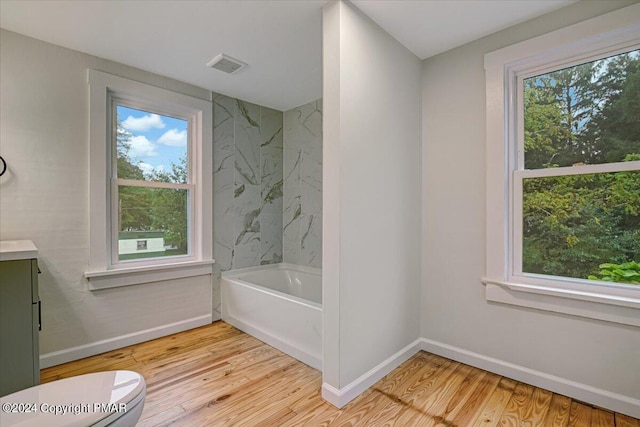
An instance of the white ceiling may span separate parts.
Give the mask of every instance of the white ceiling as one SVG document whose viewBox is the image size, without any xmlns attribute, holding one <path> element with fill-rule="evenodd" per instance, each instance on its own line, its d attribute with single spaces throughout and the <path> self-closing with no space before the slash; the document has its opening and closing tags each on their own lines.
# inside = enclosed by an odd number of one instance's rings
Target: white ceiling
<svg viewBox="0 0 640 427">
<path fill-rule="evenodd" d="M 327 0 L 256 0 L 154 1 L 142 0 L 114 1 L 0 0 L 0 27 L 32 37 L 170 77 L 217 92 L 281 110 L 287 110 L 322 96 L 321 67 L 321 8 Z M 356 6 L 422 59 L 567 5 L 576 0 L 352 0 Z M 234 75 L 228 75 L 204 65 L 219 53 L 225 53 L 250 65 Z"/>
<path fill-rule="evenodd" d="M 565 6 L 578 0 L 351 0 L 355 5 L 421 59 L 427 58 L 525 21 Z"/>
</svg>

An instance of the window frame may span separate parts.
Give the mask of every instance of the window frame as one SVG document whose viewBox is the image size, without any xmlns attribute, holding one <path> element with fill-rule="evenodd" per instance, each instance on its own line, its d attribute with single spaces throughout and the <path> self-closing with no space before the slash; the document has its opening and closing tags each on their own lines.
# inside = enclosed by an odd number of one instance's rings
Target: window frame
<svg viewBox="0 0 640 427">
<path fill-rule="evenodd" d="M 197 120 L 196 114 L 185 115 L 185 111 L 172 110 L 166 105 L 160 105 L 129 96 L 123 97 L 112 93 L 107 96 L 111 111 L 110 142 L 110 166 L 111 170 L 110 179 L 110 220 L 107 225 L 111 230 L 111 266 L 117 266 L 121 263 L 123 268 L 127 265 L 153 265 L 164 264 L 168 261 L 194 261 L 194 242 L 198 240 L 193 225 L 197 219 L 195 214 L 197 210 L 196 202 L 194 196 L 196 189 L 194 177 L 198 169 L 194 167 L 195 159 L 194 153 L 197 140 L 196 130 Z M 159 189 L 179 189 L 186 190 L 188 195 L 187 215 L 188 243 L 187 254 L 154 258 L 143 258 L 139 260 L 120 260 L 118 247 L 113 243 L 118 241 L 119 226 L 118 222 L 118 198 L 120 186 L 135 187 L 141 187 Z M 186 121 L 188 137 L 187 148 L 187 171 L 188 178 L 186 183 L 167 183 L 155 181 L 143 181 L 118 178 L 117 173 L 117 162 L 116 119 L 118 106 L 128 107 L 142 111 L 172 117 Z"/>
<path fill-rule="evenodd" d="M 640 5 L 633 5 L 496 51 L 485 55 L 486 84 L 487 204 L 487 234 L 486 277 L 482 278 L 487 301 L 491 301 L 631 325 L 640 326 L 640 288 L 622 284 L 522 273 L 522 223 L 522 178 L 543 175 L 600 173 L 610 171 L 639 169 L 640 161 L 548 169 L 524 170 L 523 133 L 520 128 L 523 121 L 522 79 L 611 55 L 640 46 Z"/>
<path fill-rule="evenodd" d="M 90 243 L 89 268 L 85 275 L 92 290 L 207 274 L 212 274 L 212 254 L 212 106 L 210 102 L 172 91 L 94 70 L 88 70 L 89 96 L 89 115 Z M 116 175 L 115 118 L 116 104 L 183 119 L 190 121 L 188 142 L 189 184 L 176 184 L 189 187 L 189 251 L 187 255 L 125 260 L 118 260 L 118 240 L 117 207 L 117 186 L 121 183 L 162 188 L 168 187 L 163 183 L 121 180 Z"/>
</svg>

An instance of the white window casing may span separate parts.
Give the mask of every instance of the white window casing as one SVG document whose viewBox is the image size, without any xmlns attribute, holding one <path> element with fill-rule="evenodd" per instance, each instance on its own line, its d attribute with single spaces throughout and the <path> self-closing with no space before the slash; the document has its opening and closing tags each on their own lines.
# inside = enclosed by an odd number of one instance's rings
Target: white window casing
<svg viewBox="0 0 640 427">
<path fill-rule="evenodd" d="M 85 275 L 92 290 L 207 274 L 211 274 L 213 261 L 212 256 L 212 104 L 208 101 L 94 70 L 88 70 L 89 96 L 89 139 L 90 243 L 89 268 Z M 116 103 L 143 110 L 149 110 L 189 121 L 189 147 L 187 151 L 190 181 L 184 184 L 132 181 L 113 177 L 112 168 L 115 158 L 115 149 L 112 137 L 114 107 Z M 188 219 L 189 223 L 189 252 L 186 256 L 153 258 L 132 261 L 118 262 L 117 224 L 112 223 L 114 204 L 112 200 L 117 185 L 132 185 L 159 188 L 181 188 L 189 191 Z"/>
<path fill-rule="evenodd" d="M 518 130 L 518 123 L 522 123 L 522 79 L 528 77 L 631 50 L 640 46 L 640 4 L 627 7 L 544 35 L 486 54 L 485 59 L 486 80 L 487 220 L 486 277 L 481 279 L 486 288 L 486 299 L 490 301 L 591 318 L 640 327 L 640 286 L 618 284 L 595 281 L 530 274 L 522 275 L 522 258 L 514 248 L 522 248 L 522 179 L 536 177 L 640 170 L 640 161 L 546 169 L 524 170 L 524 154 L 518 139 L 523 137 Z"/>
</svg>

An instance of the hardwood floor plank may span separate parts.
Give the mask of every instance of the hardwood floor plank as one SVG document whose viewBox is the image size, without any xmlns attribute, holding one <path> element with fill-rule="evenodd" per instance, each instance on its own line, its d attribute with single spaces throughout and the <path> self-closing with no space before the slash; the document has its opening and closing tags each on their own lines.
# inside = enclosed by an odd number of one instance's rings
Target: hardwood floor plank
<svg viewBox="0 0 640 427">
<path fill-rule="evenodd" d="M 546 419 L 546 416 L 550 408 L 550 404 L 552 399 L 553 393 L 544 389 L 534 388 L 532 396 L 532 401 L 530 407 L 530 419 L 532 427 L 548 427 L 544 423 Z"/>
<path fill-rule="evenodd" d="M 534 388 L 534 387 L 522 383 L 518 383 L 498 423 L 502 426 L 517 426 L 520 421 L 530 421 L 530 410 Z"/>
<path fill-rule="evenodd" d="M 553 394 L 550 404 L 550 406 L 544 421 L 543 426 L 548 427 L 567 427 L 569 420 L 569 415 L 571 404 L 571 399 L 565 396 Z"/>
<path fill-rule="evenodd" d="M 259 419 L 252 419 L 242 420 L 235 425 L 245 427 L 268 427 L 279 426 L 283 423 L 297 415 L 296 413 L 288 408 L 283 408 L 277 412 L 272 414 L 265 418 Z"/>
<path fill-rule="evenodd" d="M 98 355 L 83 359 L 81 365 L 76 361 L 63 364 L 41 370 L 41 381 L 42 383 L 84 374 L 88 373 L 108 370 L 127 369 L 132 366 L 135 366 L 137 362 L 132 358 L 132 349 L 124 349 L 121 351 L 117 351 Z"/>
<path fill-rule="evenodd" d="M 182 364 L 185 360 L 192 360 L 195 358 L 207 357 L 212 356 L 214 361 L 218 361 L 225 360 L 234 356 L 243 355 L 246 351 L 262 347 L 263 343 L 253 337 L 244 334 L 244 335 L 229 336 L 216 343 L 207 343 L 207 345 L 195 348 L 192 346 L 185 346 L 179 351 L 175 351 L 164 353 L 160 348 L 157 355 L 149 357 L 142 361 L 145 366 L 161 370 L 168 365 L 174 366 L 178 363 Z"/>
<path fill-rule="evenodd" d="M 438 416 L 444 420 L 449 421 L 453 420 L 458 413 L 463 407 L 465 402 L 469 399 L 469 397 L 481 383 L 482 378 L 486 377 L 487 372 L 470 366 L 471 370 L 468 375 L 462 382 L 452 397 L 448 402 L 446 408 Z"/>
<path fill-rule="evenodd" d="M 223 387 L 228 384 L 233 383 L 234 380 L 242 384 L 248 382 L 245 376 L 240 373 L 233 374 L 227 370 L 228 364 L 222 363 L 214 366 L 209 369 L 183 381 L 179 381 L 165 387 L 155 387 L 147 390 L 147 397 L 145 403 L 145 409 L 151 410 L 154 405 L 166 404 L 164 406 L 171 406 L 182 403 L 191 396 L 198 396 L 204 391 L 218 387 Z"/>
<path fill-rule="evenodd" d="M 194 411 L 206 406 L 210 407 L 218 405 L 229 397 L 230 393 L 237 389 L 250 384 L 250 380 L 240 373 L 235 373 L 228 376 L 213 380 L 199 386 L 183 390 L 173 399 L 164 395 L 161 391 L 157 391 L 151 395 L 147 395 L 142 415 L 145 418 L 156 412 L 160 412 L 168 409 L 176 405 L 180 405 L 187 412 Z"/>
<path fill-rule="evenodd" d="M 223 375 L 228 375 L 233 371 L 233 367 L 227 362 L 219 362 L 210 360 L 205 357 L 197 363 L 191 363 L 183 365 L 178 365 L 177 369 L 167 369 L 161 372 L 164 374 L 160 377 L 155 377 L 151 374 L 145 375 L 145 379 L 149 378 L 147 381 L 147 393 L 160 389 L 169 390 L 178 387 L 183 384 L 194 383 L 196 379 L 207 381 L 202 376 L 215 371 L 222 370 Z"/>
<path fill-rule="evenodd" d="M 453 373 L 460 378 L 448 380 L 442 395 L 438 398 L 432 400 L 432 404 L 422 406 L 427 414 L 419 418 L 425 421 L 420 423 L 425 425 L 425 427 L 444 424 L 448 424 L 447 417 L 453 417 L 461 407 L 462 399 L 466 398 L 466 391 L 470 384 L 477 384 L 479 375 L 485 373 L 468 365 L 463 364 Z"/>
<path fill-rule="evenodd" d="M 366 395 L 361 395 L 357 402 L 352 402 L 351 406 L 345 407 L 337 417 L 332 417 L 332 423 L 338 425 L 357 425 L 359 424 L 366 425 L 367 419 L 372 417 L 376 413 L 375 408 L 382 406 L 385 404 L 388 398 L 385 394 L 373 391 L 369 391 Z"/>
<path fill-rule="evenodd" d="M 186 352 L 203 351 L 207 351 L 207 347 L 225 340 L 223 339 L 243 335 L 237 329 L 229 327 L 231 325 L 227 325 L 219 327 L 215 331 L 211 330 L 206 327 L 201 327 L 183 332 L 184 335 L 173 335 L 165 340 L 154 340 L 142 343 L 134 347 L 133 357 L 138 361 L 143 363 L 147 363 L 157 360 L 167 359 L 176 354 L 182 354 Z"/>
<path fill-rule="evenodd" d="M 209 426 L 224 425 L 230 425 L 239 421 L 243 417 L 249 416 L 267 401 L 280 399 L 295 386 L 286 375 L 274 375 L 280 373 L 287 373 L 290 377 L 294 377 L 299 381 L 306 381 L 310 377 L 303 375 L 318 375 L 305 365 L 299 364 L 289 360 L 288 364 L 256 381 L 251 381 L 229 390 L 214 402 L 210 401 L 206 395 L 181 403 L 188 415 L 176 421 L 175 425 L 204 425 Z"/>
<path fill-rule="evenodd" d="M 305 395 L 321 387 L 322 382 L 319 374 L 302 379 L 296 383 L 296 387 L 288 389 L 278 396 L 272 396 L 263 404 L 258 403 L 254 410 L 249 410 L 250 415 L 243 417 L 241 425 L 269 425 L 267 420 L 272 420 L 280 422 L 286 421 L 276 414 L 286 414 L 287 418 L 292 418 L 297 414 L 291 410 L 290 406 L 299 400 Z"/>
<path fill-rule="evenodd" d="M 402 402 L 402 398 L 410 395 L 406 390 L 437 373 L 442 364 L 446 360 L 424 353 L 417 353 L 419 354 L 402 364 L 399 368 L 394 370 L 386 376 L 375 386 L 370 389 L 371 393 L 360 396 L 357 400 L 357 405 L 366 409 L 362 422 L 374 423 L 391 415 L 384 410 L 389 406 L 398 408 L 397 402 Z"/>
<path fill-rule="evenodd" d="M 417 379 L 425 375 L 430 375 L 425 371 L 435 372 L 437 368 L 436 364 L 445 361 L 442 359 L 438 359 L 435 355 L 419 352 L 416 356 L 408 360 L 381 379 L 380 384 L 376 389 L 379 393 L 386 394 L 393 399 L 397 399 L 397 396 L 404 393 L 408 387 L 415 383 Z"/>
<path fill-rule="evenodd" d="M 640 420 L 622 414 L 616 413 L 615 416 L 615 423 L 616 427 L 640 427 Z"/>
<path fill-rule="evenodd" d="M 567 397 L 559 395 L 425 352 L 419 352 L 383 378 L 357 398 L 339 410 L 321 399 L 321 373 L 223 322 L 210 325 L 42 370 L 41 381 L 46 382 L 86 373 L 117 369 L 130 369 L 141 373 L 147 381 L 147 396 L 138 427 L 177 426 L 211 426 L 346 427 L 454 427 L 510 425 L 554 427 L 580 427 L 597 426 L 640 427 L 637 419 L 573 401 Z"/>
<path fill-rule="evenodd" d="M 168 424 L 169 420 L 177 418 L 184 414 L 185 410 L 180 405 L 176 405 L 169 408 L 163 411 L 155 413 L 143 419 L 144 413 L 141 417 L 136 427 L 155 427 Z"/>
<path fill-rule="evenodd" d="M 413 404 L 410 408 L 397 418 L 398 425 L 420 425 L 429 426 L 434 425 L 437 419 L 437 413 L 443 411 L 456 389 L 462 382 L 470 372 L 471 366 L 455 363 L 447 373 L 440 376 L 439 381 L 435 381 L 430 389 L 422 389 L 416 392 L 413 397 L 409 400 Z"/>
<path fill-rule="evenodd" d="M 425 392 L 432 387 L 435 382 L 437 382 L 442 375 L 446 375 L 454 364 L 459 365 L 455 362 L 436 356 L 425 364 L 423 368 L 410 378 L 396 390 L 386 393 L 383 388 L 379 388 L 377 384 L 372 387 L 372 390 L 388 398 L 387 403 L 381 410 L 372 411 L 363 421 L 376 425 L 385 425 L 389 420 L 393 420 L 398 418 L 408 411 L 414 410 L 412 399 L 419 390 Z M 354 404 L 359 402 L 354 401 Z"/>
<path fill-rule="evenodd" d="M 302 411 L 296 412 L 296 416 L 282 423 L 281 427 L 293 427 L 322 425 L 322 422 L 317 420 L 332 420 L 331 416 L 333 413 L 333 419 L 339 415 L 340 411 L 331 405 L 323 401 L 308 406 Z"/>
<path fill-rule="evenodd" d="M 466 400 L 463 406 L 455 417 L 451 420 L 451 424 L 455 426 L 466 426 L 471 425 L 474 420 L 478 418 L 478 413 L 497 387 L 501 377 L 493 373 L 485 372 L 484 377 L 480 380 L 480 384 Z"/>
<path fill-rule="evenodd" d="M 614 415 L 612 412 L 604 410 L 597 408 L 592 408 L 591 421 L 591 427 L 615 427 L 615 422 Z"/>
<path fill-rule="evenodd" d="M 585 405 L 578 402 L 573 401 L 571 405 L 568 426 L 571 427 L 590 427 L 591 423 L 591 408 Z"/>
<path fill-rule="evenodd" d="M 475 427 L 493 425 L 497 424 L 509 401 L 513 393 L 517 383 L 516 381 L 502 377 L 489 399 L 483 407 L 473 425 Z"/>
<path fill-rule="evenodd" d="M 318 406 L 319 403 L 323 403 L 330 407 L 333 407 L 321 398 L 321 388 L 318 389 L 310 393 L 299 400 L 290 405 L 290 409 L 298 414 L 309 410 L 313 407 Z M 322 375 L 318 372 L 321 381 L 322 379 Z"/>
</svg>

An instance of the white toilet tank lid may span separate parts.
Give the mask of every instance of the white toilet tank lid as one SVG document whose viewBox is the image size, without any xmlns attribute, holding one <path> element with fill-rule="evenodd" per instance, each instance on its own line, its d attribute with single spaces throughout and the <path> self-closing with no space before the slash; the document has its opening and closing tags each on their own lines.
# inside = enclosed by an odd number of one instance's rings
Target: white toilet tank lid
<svg viewBox="0 0 640 427">
<path fill-rule="evenodd" d="M 1 398 L 0 423 L 2 427 L 14 426 L 19 427 L 41 426 L 54 427 L 84 427 L 98 424 L 101 420 L 118 413 L 124 415 L 141 399 L 136 399 L 140 394 L 146 392 L 146 384 L 144 378 L 136 372 L 119 370 L 81 375 L 44 384 L 19 391 Z"/>
</svg>

